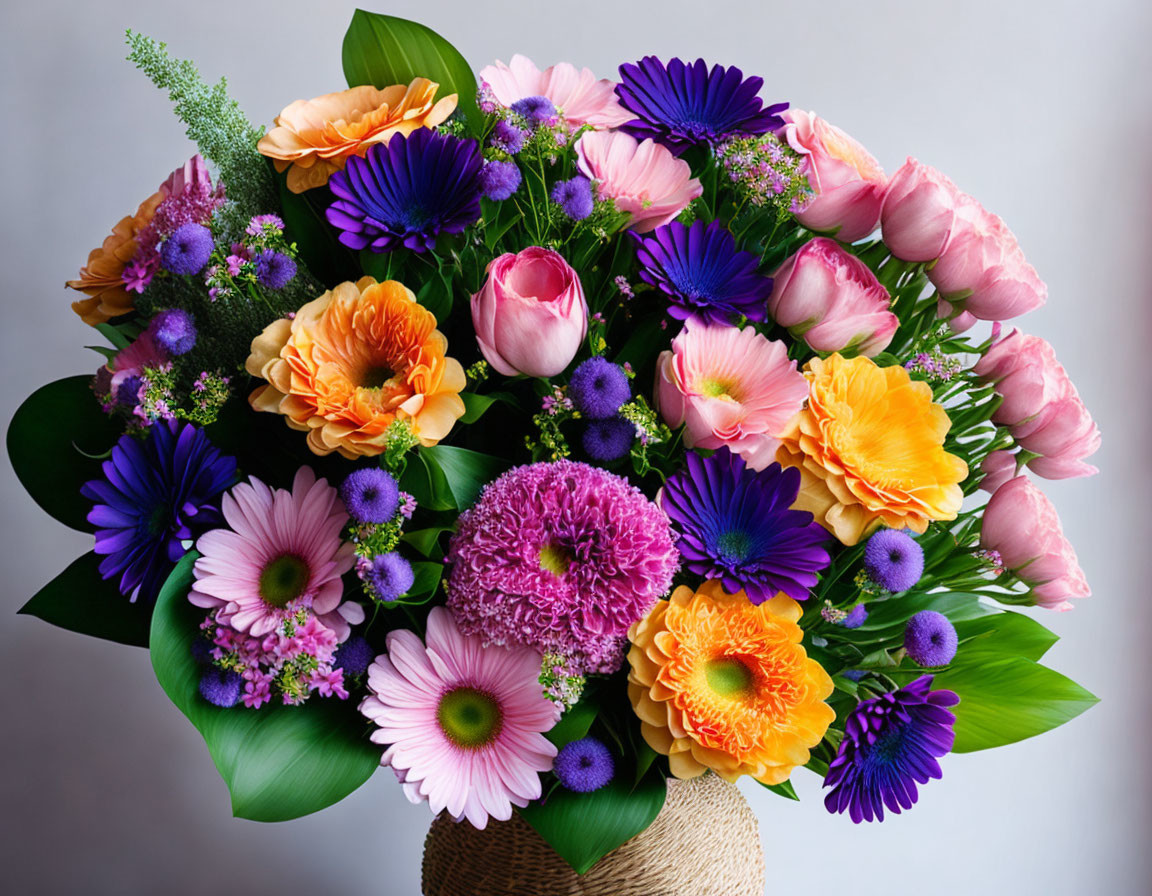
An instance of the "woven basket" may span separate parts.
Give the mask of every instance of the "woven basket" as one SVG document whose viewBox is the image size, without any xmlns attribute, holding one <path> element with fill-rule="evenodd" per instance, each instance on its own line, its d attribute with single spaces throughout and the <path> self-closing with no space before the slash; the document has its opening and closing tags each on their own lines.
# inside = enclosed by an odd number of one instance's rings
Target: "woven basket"
<svg viewBox="0 0 1152 896">
<path fill-rule="evenodd" d="M 434 820 L 426 840 L 423 861 L 423 896 L 763 896 L 764 864 L 756 818 L 738 790 L 713 774 L 689 781 L 669 780 L 667 801 L 653 825 L 608 855 L 583 876 L 577 875 L 517 813 L 507 822 L 491 822 L 480 832 L 466 822 L 456 823 L 443 814 Z"/>
</svg>

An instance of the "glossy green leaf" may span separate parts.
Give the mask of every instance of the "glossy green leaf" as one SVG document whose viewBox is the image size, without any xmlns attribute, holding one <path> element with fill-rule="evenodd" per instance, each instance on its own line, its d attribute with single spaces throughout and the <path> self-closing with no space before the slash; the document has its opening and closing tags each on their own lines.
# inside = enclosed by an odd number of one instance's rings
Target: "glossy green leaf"
<svg viewBox="0 0 1152 896">
<path fill-rule="evenodd" d="M 457 447 L 437 445 L 420 449 L 419 456 L 429 467 L 438 471 L 449 496 L 452 508 L 464 510 L 473 504 L 484 486 L 509 468 L 509 462 L 504 459 Z"/>
<path fill-rule="evenodd" d="M 100 456 L 106 455 L 120 435 L 114 421 L 102 411 L 90 388 L 90 376 L 74 376 L 43 386 L 23 402 L 13 417 L 8 429 L 7 444 L 10 461 L 20 482 L 40 507 L 57 520 L 72 528 L 84 531 L 93 530 L 86 520 L 92 504 L 80 494 L 80 488 L 87 481 L 102 476 Z"/>
<path fill-rule="evenodd" d="M 916 613 L 925 610 L 933 610 L 947 616 L 954 624 L 967 620 L 980 618 L 998 611 L 981 603 L 977 595 L 954 592 L 942 592 L 930 594 L 908 594 L 895 596 L 883 601 L 870 602 L 867 606 L 868 616 L 864 623 L 852 631 L 867 634 L 870 640 L 875 640 L 874 633 L 887 629 L 898 629 L 902 631 L 908 619 Z"/>
<path fill-rule="evenodd" d="M 296 245 L 299 256 L 312 274 L 329 288 L 347 280 L 356 281 L 361 273 L 355 253 L 339 242 L 337 231 L 327 222 L 323 210 L 334 198 L 326 187 L 313 189 L 300 194 L 290 192 L 286 182 L 286 173 L 274 172 L 273 176 L 277 186 L 285 227 L 286 237 Z"/>
<path fill-rule="evenodd" d="M 1015 656 L 1038 662 L 1058 640 L 1058 636 L 1029 616 L 1009 611 L 1004 611 L 957 623 L 956 629 L 960 644 L 953 666 L 965 666 L 981 664 L 993 660 Z"/>
<path fill-rule="evenodd" d="M 580 874 L 587 872 L 604 856 L 644 830 L 653 822 L 663 806 L 668 785 L 662 775 L 653 772 L 645 776 L 634 789 L 624 774 L 618 774 L 608 785 L 592 793 L 580 794 L 558 787 L 543 801 L 519 810 L 522 816 L 562 858 Z"/>
<path fill-rule="evenodd" d="M 78 633 L 133 646 L 147 647 L 153 605 L 146 601 L 132 602 L 120 593 L 116 583 L 118 579 L 104 580 L 99 572 L 100 557 L 92 551 L 75 560 L 17 612 L 35 617 L 54 625 Z"/>
<path fill-rule="evenodd" d="M 306 815 L 338 802 L 364 783 L 379 764 L 380 750 L 368 740 L 365 721 L 356 713 L 355 702 L 315 696 L 298 708 L 269 703 L 254 711 L 239 705 L 225 710 L 208 704 L 197 691 L 202 670 L 193 657 L 191 649 L 205 612 L 189 604 L 187 595 L 192 579 L 193 551 L 180 562 L 164 586 L 157 601 L 151 629 L 151 659 L 156 676 L 168 696 L 201 733 L 216 766 L 230 791 L 234 816 L 260 821 L 282 821 Z"/>
<path fill-rule="evenodd" d="M 476 102 L 476 79 L 467 61 L 448 41 L 424 25 L 400 18 L 357 9 L 343 40 L 342 55 L 343 70 L 349 86 L 371 84 L 379 88 L 399 84 L 408 84 L 413 78 L 421 77 L 438 82 L 437 98 L 454 93 L 458 94 L 457 109 L 474 132 L 478 129 L 480 118 Z"/>
<path fill-rule="evenodd" d="M 559 748 L 586 736 L 600 710 L 593 689 L 589 686 L 579 701 L 564 712 L 561 718 L 545 736 Z"/>
<path fill-rule="evenodd" d="M 787 780 L 780 784 L 774 785 L 761 784 L 764 788 L 783 797 L 796 801 L 800 799 L 793 786 L 791 780 Z"/>
<path fill-rule="evenodd" d="M 438 541 L 442 533 L 450 530 L 445 527 L 432 527 L 423 529 L 406 532 L 401 536 L 401 540 L 412 547 L 422 555 L 432 559 L 441 559 L 443 552 Z"/>
</svg>

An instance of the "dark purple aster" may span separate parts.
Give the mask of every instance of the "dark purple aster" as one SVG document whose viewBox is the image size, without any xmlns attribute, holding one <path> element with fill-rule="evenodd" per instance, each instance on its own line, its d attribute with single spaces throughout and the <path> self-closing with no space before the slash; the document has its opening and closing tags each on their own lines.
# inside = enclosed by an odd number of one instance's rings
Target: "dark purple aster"
<svg viewBox="0 0 1152 896">
<path fill-rule="evenodd" d="M 554 760 L 553 769 L 562 786 L 571 791 L 583 793 L 596 791 L 611 781 L 614 775 L 615 766 L 612 754 L 604 743 L 594 737 L 586 737 L 569 743 L 560 749 Z"/>
<path fill-rule="evenodd" d="M 103 465 L 104 478 L 84 483 L 80 493 L 95 504 L 86 519 L 96 527 L 94 552 L 105 556 L 98 568 L 105 579 L 120 576 L 119 589 L 124 595 L 153 601 L 174 565 L 186 552 L 181 544 L 220 522 L 220 494 L 236 480 L 236 459 L 221 454 L 202 431 L 190 424 L 178 425 L 174 420 L 155 423 L 142 441 L 129 435 L 122 436 Z"/>
<path fill-rule="evenodd" d="M 657 57 L 647 56 L 637 63 L 621 65 L 616 93 L 621 105 L 637 116 L 620 128 L 640 139 L 651 138 L 665 145 L 678 155 L 694 145 L 715 144 L 732 136 L 762 134 L 782 127 L 785 121 L 777 114 L 788 108 L 787 102 L 764 107 L 758 95 L 764 83 L 761 77 L 744 78 L 740 68 L 715 65 L 709 70 L 702 58 L 689 65 L 675 57 L 665 66 Z"/>
<path fill-rule="evenodd" d="M 682 534 L 676 542 L 687 570 L 708 579 L 719 579 L 728 592 L 744 590 L 755 605 L 782 593 L 803 601 L 817 581 L 816 573 L 830 562 L 825 546 L 829 536 L 809 512 L 790 509 L 798 494 L 801 473 L 795 468 L 782 469 L 776 462 L 759 472 L 748 469 L 743 458 L 724 447 L 706 460 L 693 452 L 687 453 L 687 468 L 668 478 L 662 491 L 661 506 Z"/>
<path fill-rule="evenodd" d="M 229 708 L 233 706 L 239 701 L 242 687 L 244 682 L 240 675 L 232 670 L 212 669 L 205 673 L 200 682 L 199 687 L 200 693 L 205 700 L 214 705 L 221 708 Z"/>
<path fill-rule="evenodd" d="M 191 315 L 182 309 L 172 308 L 160 312 L 152 319 L 149 328 L 157 345 L 164 351 L 174 357 L 186 354 L 196 345 L 197 329 Z"/>
<path fill-rule="evenodd" d="M 594 201 L 591 180 L 579 175 L 568 180 L 556 182 L 550 195 L 553 201 L 560 205 L 566 215 L 573 220 L 582 220 L 591 215 L 594 209 Z"/>
<path fill-rule="evenodd" d="M 384 524 L 392 520 L 398 510 L 400 500 L 398 483 L 391 473 L 379 467 L 365 467 L 350 473 L 345 479 L 340 487 L 339 492 L 348 513 L 356 522 L 372 524 Z"/>
<path fill-rule="evenodd" d="M 628 454 L 635 439 L 636 432 L 635 425 L 620 416 L 604 419 L 594 419 L 589 421 L 582 438 L 582 444 L 585 451 L 594 461 L 607 462 L 618 460 Z"/>
<path fill-rule="evenodd" d="M 376 653 L 368 642 L 363 636 L 354 634 L 339 646 L 335 652 L 332 662 L 332 667 L 342 669 L 346 677 L 357 677 L 363 675 L 374 660 Z"/>
<path fill-rule="evenodd" d="M 604 419 L 614 417 L 622 405 L 631 398 L 631 389 L 627 375 L 620 366 L 601 356 L 594 356 L 580 363 L 573 373 L 568 389 L 568 395 L 579 412 L 589 419 Z"/>
<path fill-rule="evenodd" d="M 350 248 L 386 252 L 402 247 L 418 252 L 430 251 L 440 233 L 459 233 L 480 218 L 482 156 L 479 143 L 421 128 L 406 137 L 397 133 L 385 144 L 372 145 L 365 157 L 350 157 L 344 170 L 333 174 L 328 185 L 337 199 L 326 211 L 327 220 L 340 231 L 339 240 Z"/>
<path fill-rule="evenodd" d="M 491 160 L 486 163 L 480 171 L 479 178 L 482 193 L 485 197 L 494 201 L 502 201 L 511 197 L 518 190 L 522 180 L 522 175 L 515 162 L 502 160 Z"/>
<path fill-rule="evenodd" d="M 297 264 L 292 258 L 285 254 L 271 249 L 265 249 L 256 254 L 254 261 L 257 280 L 264 287 L 275 290 L 283 289 L 297 274 Z"/>
<path fill-rule="evenodd" d="M 553 124 L 557 118 L 557 110 L 553 102 L 545 96 L 530 96 L 519 100 L 512 104 L 511 111 L 522 117 L 533 127 L 543 124 Z"/>
<path fill-rule="evenodd" d="M 670 299 L 669 315 L 680 320 L 695 318 L 710 323 L 731 324 L 740 314 L 754 321 L 765 321 L 767 301 L 772 291 L 773 280 L 758 273 L 758 256 L 737 249 L 734 238 L 718 220 L 708 224 L 698 220 L 689 227 L 677 221 L 662 226 L 645 236 L 632 235 L 636 247 L 641 279 L 663 292 Z"/>
<path fill-rule="evenodd" d="M 193 275 L 199 273 L 207 264 L 210 259 L 214 246 L 212 235 L 208 228 L 196 223 L 185 223 L 175 230 L 159 247 L 160 261 L 165 270 L 178 275 Z"/>
<path fill-rule="evenodd" d="M 955 715 L 947 708 L 959 703 L 959 696 L 950 690 L 930 691 L 933 675 L 924 675 L 899 690 L 860 703 L 847 718 L 844 737 L 823 784 L 833 789 L 825 796 L 825 807 L 832 813 L 848 812 L 854 823 L 876 820 L 883 821 L 885 807 L 895 814 L 914 805 L 918 797 L 917 785 L 943 776 L 937 759 L 950 751 L 953 745 Z"/>
</svg>

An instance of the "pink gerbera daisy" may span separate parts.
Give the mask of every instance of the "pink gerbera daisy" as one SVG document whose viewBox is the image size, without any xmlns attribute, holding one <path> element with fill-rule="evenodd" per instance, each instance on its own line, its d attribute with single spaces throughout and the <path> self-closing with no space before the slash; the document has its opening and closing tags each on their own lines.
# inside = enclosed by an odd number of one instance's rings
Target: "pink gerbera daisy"
<svg viewBox="0 0 1152 896">
<path fill-rule="evenodd" d="M 510 107 L 519 100 L 540 96 L 550 100 L 573 131 L 583 125 L 599 128 L 619 127 L 634 116 L 619 105 L 615 93 L 615 82 L 605 79 L 598 79 L 588 68 L 578 69 L 570 63 L 559 63 L 542 71 L 527 57 L 518 54 L 513 56 L 509 65 L 499 61 L 480 70 L 480 79 L 488 85 L 496 100 L 505 107 Z"/>
<path fill-rule="evenodd" d="M 559 709 L 544 694 L 538 680 L 542 656 L 529 648 L 485 648 L 480 637 L 461 635 L 447 610 L 438 606 L 429 612 L 426 645 L 413 633 L 405 630 L 389 632 L 386 641 L 387 655 L 379 656 L 367 672 L 370 695 L 361 703 L 360 711 L 379 727 L 371 735 L 372 742 L 389 745 L 380 763 L 392 767 L 412 803 L 427 801 L 435 814 L 445 810 L 458 821 L 466 817 L 473 826 L 483 830 L 489 817 L 507 821 L 514 805 L 522 807 L 542 794 L 539 773 L 550 770 L 557 750 L 543 735 L 555 725 Z"/>
<path fill-rule="evenodd" d="M 341 530 L 349 519 L 337 491 L 306 466 L 298 470 L 291 491 L 273 489 L 256 478 L 235 487 L 222 500 L 222 512 L 228 527 L 209 531 L 199 538 L 196 546 L 201 555 L 194 565 L 195 582 L 188 599 L 196 606 L 219 610 L 216 620 L 255 637 L 267 635 L 301 610 L 310 610 L 342 640 L 348 635 L 349 624 L 363 621 L 363 608 L 355 602 L 341 603 L 343 588 L 341 577 L 354 563 L 353 545 L 341 540 Z"/>
</svg>

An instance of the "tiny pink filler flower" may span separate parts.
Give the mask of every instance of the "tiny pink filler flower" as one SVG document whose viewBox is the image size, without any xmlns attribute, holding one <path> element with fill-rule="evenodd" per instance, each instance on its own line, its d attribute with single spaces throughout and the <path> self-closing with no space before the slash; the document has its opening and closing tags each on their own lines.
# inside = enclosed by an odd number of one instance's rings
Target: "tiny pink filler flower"
<svg viewBox="0 0 1152 896">
<path fill-rule="evenodd" d="M 413 632 L 402 630 L 390 632 L 386 639 L 387 654 L 377 658 L 368 671 L 369 695 L 362 703 L 359 710 L 377 726 L 371 737 L 372 742 L 388 745 L 380 763 L 393 769 L 412 803 L 427 801 L 434 814 L 446 810 L 457 822 L 465 818 L 475 827 L 483 830 L 489 818 L 508 820 L 514 806 L 522 807 L 542 796 L 540 773 L 550 770 L 557 750 L 543 735 L 555 725 L 560 709 L 544 695 L 539 680 L 542 656 L 529 648 L 485 648 L 480 637 L 460 635 L 449 611 L 439 606 L 429 613 L 426 645 Z"/>
<path fill-rule="evenodd" d="M 273 632 L 288 618 L 302 609 L 309 609 L 342 640 L 348 636 L 350 625 L 363 621 L 363 608 L 356 602 L 341 603 L 343 592 L 342 575 L 351 569 L 354 561 L 353 546 L 341 540 L 341 531 L 349 519 L 336 490 L 307 467 L 298 469 L 291 490 L 273 489 L 254 477 L 232 489 L 222 500 L 222 512 L 228 527 L 206 532 L 197 542 L 198 557 L 194 567 L 195 582 L 189 595 L 190 602 L 205 609 L 220 609 L 215 620 L 258 638 Z"/>
<path fill-rule="evenodd" d="M 724 445 L 743 457 L 751 469 L 762 470 L 773 461 L 779 442 L 777 437 L 808 397 L 808 382 L 789 358 L 784 343 L 769 340 L 751 328 L 742 329 L 726 326 L 707 326 L 689 323 L 657 361 L 655 400 L 668 426 L 686 426 L 685 443 L 689 448 L 717 449 Z"/>
<path fill-rule="evenodd" d="M 505 107 L 510 107 L 517 101 L 531 97 L 542 96 L 550 100 L 572 131 L 586 124 L 597 129 L 618 127 L 631 119 L 632 114 L 620 106 L 615 95 L 615 83 L 607 79 L 597 79 L 592 71 L 586 68 L 578 69 L 570 63 L 559 63 L 542 71 L 527 57 L 516 53 L 507 65 L 500 61 L 481 69 L 479 73 L 481 81 L 487 84 L 496 100 Z"/>
</svg>

